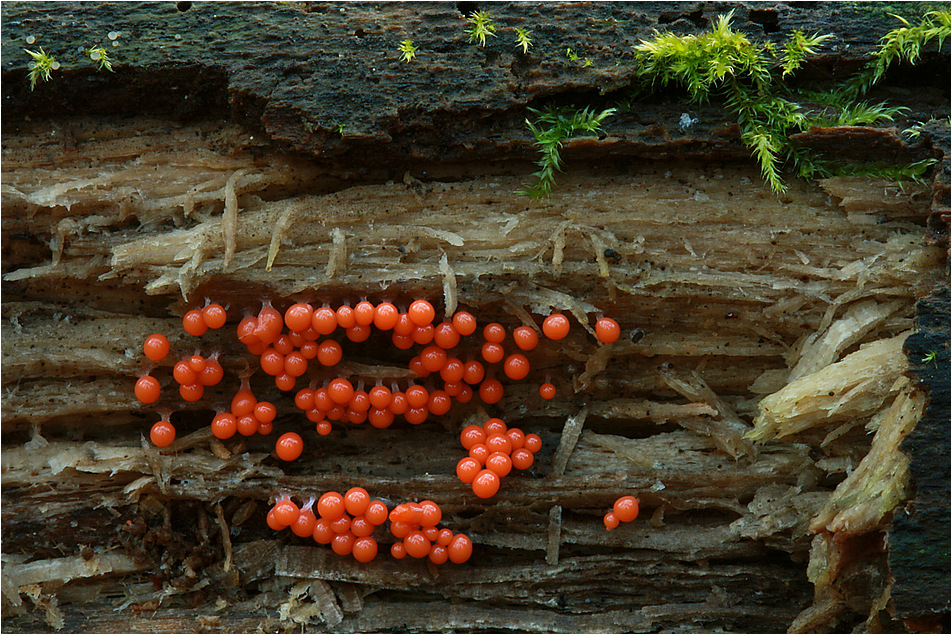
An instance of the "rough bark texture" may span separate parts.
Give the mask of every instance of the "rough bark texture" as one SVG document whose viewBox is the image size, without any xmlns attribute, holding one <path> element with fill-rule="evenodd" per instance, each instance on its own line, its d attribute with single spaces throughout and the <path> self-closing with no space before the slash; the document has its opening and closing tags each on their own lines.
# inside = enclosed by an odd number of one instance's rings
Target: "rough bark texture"
<svg viewBox="0 0 952 635">
<path fill-rule="evenodd" d="M 919 302 L 917 306 L 917 324 L 920 331 L 908 339 L 906 345 L 909 359 L 913 361 L 920 382 L 929 387 L 929 404 L 916 429 L 903 441 L 903 450 L 911 456 L 910 473 L 916 488 L 915 499 L 896 514 L 889 534 L 890 550 L 890 569 L 895 579 L 893 597 L 897 614 L 904 618 L 919 618 L 927 614 L 940 615 L 948 610 L 948 600 L 924 591 L 927 587 L 944 585 L 949 578 L 949 552 L 950 516 L 948 489 L 950 477 L 948 461 L 942 459 L 950 453 L 948 436 L 950 368 L 943 358 L 949 354 L 947 344 L 949 331 L 949 295 L 947 290 Z M 937 620 L 933 627 L 942 628 L 943 624 Z"/>
<path fill-rule="evenodd" d="M 859 67 L 894 21 L 880 5 L 860 3 L 412 4 L 3 3 L 3 629 L 13 631 L 475 631 L 777 631 L 929 629 L 948 619 L 948 290 L 920 303 L 948 280 L 948 122 L 925 125 L 914 145 L 889 128 L 812 129 L 795 141 L 844 160 L 938 161 L 925 185 L 840 177 L 812 184 L 792 179 L 783 196 L 766 189 L 724 104 L 688 105 L 678 91 L 645 94 L 606 125 L 605 135 L 566 142 L 556 193 L 542 202 L 515 193 L 528 182 L 533 150 L 525 109 L 550 103 L 604 106 L 631 99 L 632 46 L 658 29 L 697 34 L 728 10 L 750 38 L 780 43 L 792 29 L 833 34 L 835 42 L 796 76 L 799 83 L 841 79 Z M 532 351 L 533 373 L 495 405 L 457 404 L 448 415 L 413 428 L 402 421 L 385 430 L 340 425 L 323 438 L 260 371 L 250 380 L 256 396 L 279 405 L 275 429 L 301 431 L 307 450 L 296 463 L 278 461 L 272 437 L 212 438 L 207 422 L 239 387 L 238 374 L 259 363 L 233 337 L 242 313 L 270 298 L 282 311 L 298 296 L 335 305 L 364 297 L 405 303 L 426 296 L 449 314 L 458 305 L 503 325 L 535 324 L 554 307 L 573 316 L 572 335 Z M 477 551 L 469 564 L 436 566 L 381 556 L 367 566 L 264 524 L 269 503 L 282 491 L 303 497 L 359 485 L 394 502 L 432 498 L 444 508 L 444 524 L 472 536 Z M 506 477 L 497 497 L 479 500 L 455 476 L 461 426 L 491 415 L 541 435 L 545 444 L 531 470 Z M 897 126 L 949 115 L 949 55 L 926 50 L 921 65 L 895 69 L 872 96 L 910 107 Z M 157 412 L 135 401 L 131 386 L 146 366 L 140 343 L 152 332 L 169 333 L 174 353 L 156 370 L 180 437 L 163 451 L 146 440 Z M 406 383 L 410 357 L 377 333 L 364 346 L 345 342 L 344 375 Z M 192 405 L 177 399 L 170 362 L 195 351 L 221 350 L 227 379 Z M 199 340 L 182 332 L 181 315 L 208 297 L 229 305 L 229 324 Z M 30 92 L 24 47 L 55 53 L 64 66 Z M 642 500 L 639 519 L 606 533 L 600 519 L 618 496 L 631 493 Z M 484 49 L 465 42 L 465 12 L 489 9 L 499 29 Z M 622 323 L 622 340 L 597 346 L 589 323 L 601 311 Z M 102 44 L 112 53 L 116 73 L 99 72 L 76 50 Z M 410 37 L 420 49 L 413 63 L 400 62 L 396 45 Z M 548 376 L 559 386 L 558 398 L 544 403 L 535 388 Z M 514 28 L 532 31 L 532 50 L 516 52 Z M 479 354 L 474 337 L 456 355 Z M 685 111 L 699 122 L 680 126 Z"/>
</svg>

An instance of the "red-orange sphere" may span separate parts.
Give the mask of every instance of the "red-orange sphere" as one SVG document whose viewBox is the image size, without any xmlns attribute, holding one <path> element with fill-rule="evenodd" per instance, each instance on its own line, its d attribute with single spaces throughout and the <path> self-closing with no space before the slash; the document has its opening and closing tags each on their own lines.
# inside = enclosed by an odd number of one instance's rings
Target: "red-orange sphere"
<svg viewBox="0 0 952 635">
<path fill-rule="evenodd" d="M 611 343 L 617 340 L 620 335 L 620 326 L 616 321 L 610 318 L 603 317 L 597 321 L 595 327 L 596 337 L 603 343 Z"/>
<path fill-rule="evenodd" d="M 156 333 L 147 337 L 143 345 L 143 351 L 147 358 L 153 361 L 160 361 L 166 357 L 170 350 L 170 344 L 168 339 L 164 334 Z"/>
<path fill-rule="evenodd" d="M 568 334 L 570 330 L 570 324 L 568 319 L 563 313 L 553 313 L 546 318 L 543 322 L 542 329 L 544 334 L 551 340 L 560 340 L 565 338 Z"/>
<path fill-rule="evenodd" d="M 301 436 L 293 432 L 287 432 L 279 437 L 276 443 L 275 450 L 279 458 L 285 461 L 293 461 L 300 457 L 303 452 L 304 445 Z"/>
<path fill-rule="evenodd" d="M 631 522 L 637 518 L 639 511 L 639 504 L 637 499 L 632 496 L 623 496 L 616 500 L 613 506 L 613 512 L 620 522 Z"/>
</svg>

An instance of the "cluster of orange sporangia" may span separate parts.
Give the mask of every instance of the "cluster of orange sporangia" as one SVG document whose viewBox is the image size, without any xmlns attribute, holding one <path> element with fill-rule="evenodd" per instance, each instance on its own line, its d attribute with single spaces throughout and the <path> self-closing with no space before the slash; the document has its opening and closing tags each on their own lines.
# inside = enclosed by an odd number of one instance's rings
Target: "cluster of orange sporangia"
<svg viewBox="0 0 952 635">
<path fill-rule="evenodd" d="M 379 381 L 367 391 L 361 379 L 355 386 L 349 377 L 314 378 L 308 387 L 297 391 L 293 403 L 306 414 L 320 435 L 330 434 L 333 421 L 387 428 L 399 415 L 414 426 L 448 412 L 454 401 L 467 404 L 476 393 L 485 404 L 495 404 L 503 397 L 504 385 L 494 376 L 498 364 L 507 380 L 520 381 L 528 376 L 532 366 L 524 353 L 535 349 L 540 339 L 535 329 L 526 325 L 513 329 L 510 338 L 519 352 L 506 351 L 507 330 L 500 323 L 488 323 L 482 330 L 481 359 L 463 360 L 452 353 L 464 338 L 477 333 L 477 319 L 468 311 L 458 311 L 450 319 L 434 325 L 435 310 L 427 300 L 415 300 L 404 313 L 390 302 L 372 303 L 364 299 L 353 308 L 344 303 L 335 310 L 326 305 L 315 309 L 309 303 L 295 302 L 282 314 L 266 300 L 257 315 L 246 315 L 237 326 L 237 337 L 250 353 L 259 357 L 259 365 L 283 392 L 294 390 L 299 378 L 306 375 L 314 359 L 321 367 L 332 368 L 343 360 L 343 348 L 333 336 L 339 328 L 351 342 L 365 342 L 373 328 L 389 332 L 396 348 L 424 347 L 407 365 L 425 385 L 414 380 L 402 388 L 396 382 L 386 387 Z M 232 400 L 231 410 L 218 412 L 212 422 L 213 434 L 225 440 L 234 435 L 270 434 L 277 411 L 273 403 L 257 401 L 251 393 L 246 380 Z M 224 375 L 217 353 L 204 358 L 198 352 L 176 362 L 172 374 L 183 400 L 193 402 L 202 398 L 206 387 L 218 384 Z M 210 329 L 222 328 L 228 319 L 223 306 L 208 302 L 204 308 L 188 311 L 183 318 L 183 329 L 197 338 Z M 544 319 L 540 331 L 550 340 L 563 340 L 571 330 L 568 317 L 555 312 Z M 136 382 L 135 395 L 145 404 L 155 403 L 161 396 L 161 383 L 149 373 Z M 167 336 L 153 333 L 142 345 L 147 359 L 160 362 L 171 352 Z M 600 317 L 595 324 L 596 335 L 603 344 L 617 340 L 621 330 L 612 318 Z M 293 433 L 275 446 L 279 456 L 287 461 L 298 457 L 303 449 L 299 436 Z M 162 432 L 152 440 L 162 448 L 175 440 L 168 423 L 163 421 Z M 540 388 L 541 397 L 549 399 L 555 396 L 555 386 L 547 381 Z"/>
<path fill-rule="evenodd" d="M 502 478 L 508 475 L 513 468 L 524 470 L 530 468 L 534 461 L 534 454 L 542 448 L 542 440 L 538 435 L 531 433 L 527 435 L 519 428 L 508 428 L 500 418 L 490 418 L 481 426 L 474 424 L 466 426 L 459 435 L 462 447 L 470 453 L 458 462 L 456 470 L 458 478 L 464 483 L 470 484 L 475 495 L 481 498 L 490 498 L 498 492 Z"/>
<path fill-rule="evenodd" d="M 256 314 L 247 313 L 237 326 L 237 337 L 282 392 L 295 391 L 293 403 L 314 425 L 318 435 L 330 435 L 333 422 L 387 428 L 400 417 L 413 426 L 449 412 L 454 402 L 467 403 L 477 395 L 485 405 L 499 402 L 505 390 L 503 381 L 524 381 L 532 372 L 528 354 L 538 346 L 541 335 L 552 341 L 562 340 L 571 332 L 568 316 L 555 311 L 538 324 L 519 326 L 510 331 L 497 322 L 486 323 L 481 330 L 474 314 L 459 310 L 450 318 L 434 325 L 435 310 L 429 301 L 417 299 L 405 311 L 388 301 L 314 307 L 307 302 L 294 302 L 282 313 L 266 300 Z M 335 551 L 367 562 L 377 554 L 372 529 L 387 520 L 387 505 L 367 499 L 367 507 L 355 513 L 358 502 L 347 507 L 347 498 L 329 491 L 318 502 L 319 519 L 312 511 L 313 500 L 299 508 L 284 494 L 268 515 L 268 524 L 277 530 L 289 526 L 295 534 L 330 544 Z M 456 475 L 483 499 L 497 494 L 501 479 L 514 469 L 528 470 L 541 446 L 541 438 L 507 426 L 500 418 L 489 418 L 482 426 L 470 425 L 462 431 L 460 440 L 469 455 L 458 462 Z M 392 534 L 400 540 L 390 549 L 394 557 L 428 557 L 435 563 L 467 560 L 473 546 L 467 537 L 431 524 L 433 502 L 405 503 L 389 513 Z M 342 376 L 333 370 L 344 358 L 343 339 L 358 343 L 367 340 L 374 329 L 388 333 L 394 346 L 401 350 L 422 347 L 407 365 L 417 378 L 388 385 L 371 378 Z M 244 374 L 228 408 L 220 407 L 209 424 L 213 435 L 219 439 L 272 433 L 279 409 L 275 403 L 257 400 L 250 387 L 251 372 Z M 225 375 L 217 352 L 204 356 L 197 350 L 176 360 L 170 374 L 183 401 L 194 402 L 206 397 L 206 388 L 218 385 Z M 228 323 L 224 306 L 206 300 L 204 308 L 187 311 L 182 322 L 185 332 L 197 338 Z M 275 455 L 282 460 L 293 461 L 303 455 L 304 441 L 297 432 L 285 432 L 276 440 Z M 151 370 L 136 381 L 135 396 L 144 404 L 158 403 L 162 393 L 161 383 Z M 155 366 L 167 358 L 172 350 L 166 335 L 155 333 L 144 340 L 143 353 Z M 166 448 L 177 436 L 168 414 L 161 410 L 162 417 L 149 432 L 154 445 Z M 615 342 L 621 333 L 617 321 L 599 315 L 593 329 L 601 344 Z M 627 507 L 606 516 L 605 525 L 634 519 Z M 544 399 L 554 398 L 557 388 L 547 378 L 538 391 Z M 353 488 L 347 495 L 362 496 L 363 488 Z M 463 340 L 475 335 L 480 339 L 467 343 Z M 297 387 L 302 377 L 309 385 Z M 458 351 L 479 351 L 465 356 Z"/>
<path fill-rule="evenodd" d="M 456 533 L 449 529 L 437 527 L 443 515 L 440 507 L 432 501 L 425 500 L 418 503 L 411 502 L 398 505 L 389 513 L 391 535 L 398 539 L 391 547 L 391 554 L 394 558 L 402 559 L 406 556 L 419 559 L 426 557 L 435 564 L 443 564 L 448 560 L 459 565 L 467 561 L 472 554 L 472 542 L 466 534 Z"/>
<path fill-rule="evenodd" d="M 632 522 L 637 518 L 639 511 L 639 502 L 637 498 L 627 495 L 619 498 L 614 502 L 612 510 L 605 514 L 603 521 L 607 531 L 610 531 L 618 526 L 622 522 Z"/>
<path fill-rule="evenodd" d="M 311 497 L 299 508 L 286 493 L 279 496 L 267 517 L 268 526 L 277 531 L 289 528 L 298 537 L 312 537 L 318 544 L 329 544 L 334 552 L 341 556 L 351 555 L 359 562 L 365 563 L 374 560 L 378 553 L 378 542 L 373 535 L 377 527 L 389 520 L 391 535 L 397 539 L 389 549 L 393 558 L 427 558 L 435 564 L 444 564 L 447 560 L 458 564 L 467 561 L 472 553 L 472 543 L 468 536 L 438 526 L 442 518 L 442 509 L 434 502 L 429 500 L 399 504 L 391 511 L 382 500 L 373 500 L 363 487 L 352 487 L 343 496 L 335 491 L 323 493 L 316 502 L 317 515 L 314 511 L 315 498 Z"/>
</svg>

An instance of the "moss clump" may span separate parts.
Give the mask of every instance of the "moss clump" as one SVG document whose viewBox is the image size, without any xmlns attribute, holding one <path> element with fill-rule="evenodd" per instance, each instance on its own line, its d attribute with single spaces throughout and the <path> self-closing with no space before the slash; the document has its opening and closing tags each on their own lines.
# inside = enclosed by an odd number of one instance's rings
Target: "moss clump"
<svg viewBox="0 0 952 635">
<path fill-rule="evenodd" d="M 790 136 L 813 126 L 873 125 L 894 119 L 904 108 L 858 101 L 884 76 L 889 67 L 899 61 L 916 63 L 924 46 L 936 40 L 940 48 L 950 33 L 950 12 L 930 11 L 915 27 L 901 16 L 893 16 L 904 24 L 883 36 L 871 59 L 854 77 L 828 91 L 792 91 L 783 81 L 795 72 L 830 39 L 830 35 L 808 35 L 799 30 L 792 32 L 782 47 L 751 41 L 746 35 L 730 27 L 732 12 L 720 17 L 711 32 L 685 36 L 661 32 L 635 46 L 639 92 L 649 92 L 672 84 L 685 88 L 691 102 L 702 103 L 719 98 L 737 118 L 743 140 L 759 164 L 765 181 L 778 193 L 786 189 L 779 172 L 785 164 L 794 168 L 801 178 L 819 178 L 835 174 L 872 175 L 890 178 L 922 178 L 931 160 L 900 167 L 881 164 L 847 165 L 825 160 L 791 143 Z M 593 113 L 586 110 L 577 112 L 550 110 L 537 117 L 535 123 L 527 121 L 542 155 L 536 183 L 525 191 L 534 196 L 548 196 L 554 181 L 555 171 L 559 169 L 561 140 L 577 131 L 596 130 L 606 115 L 593 122 Z"/>
<path fill-rule="evenodd" d="M 886 33 L 872 58 L 857 75 L 828 93 L 810 92 L 791 93 L 780 81 L 793 73 L 831 37 L 794 31 L 779 52 L 773 45 L 752 43 L 745 35 L 730 29 L 731 14 L 720 17 L 713 31 L 697 36 L 680 36 L 658 33 L 651 41 L 644 41 L 636 47 L 642 81 L 648 85 L 676 83 L 685 87 L 692 101 L 703 102 L 719 95 L 738 119 L 742 139 L 758 161 L 765 179 L 776 192 L 785 188 L 778 171 L 783 163 L 790 162 L 802 177 L 827 176 L 835 172 L 872 173 L 883 176 L 920 177 L 929 164 L 921 163 L 899 168 L 879 165 L 859 166 L 840 166 L 823 161 L 792 145 L 788 136 L 814 125 L 869 125 L 892 120 L 902 108 L 856 101 L 882 78 L 889 67 L 899 60 L 915 63 L 923 46 L 935 40 L 940 46 L 949 33 L 949 16 L 949 11 L 928 13 L 916 27 L 897 16 L 905 25 Z"/>
</svg>

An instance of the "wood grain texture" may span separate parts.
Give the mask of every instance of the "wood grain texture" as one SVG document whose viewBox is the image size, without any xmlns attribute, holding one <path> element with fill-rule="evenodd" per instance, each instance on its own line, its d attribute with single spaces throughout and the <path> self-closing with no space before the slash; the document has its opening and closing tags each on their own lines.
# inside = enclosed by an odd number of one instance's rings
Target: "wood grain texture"
<svg viewBox="0 0 952 635">
<path fill-rule="evenodd" d="M 613 121 L 606 137 L 571 140 L 555 194 L 542 202 L 516 194 L 528 181 L 533 147 L 523 125 L 526 105 L 596 101 L 631 82 L 626 50 L 655 27 L 698 33 L 720 9 L 703 3 L 509 5 L 491 9 L 501 31 L 486 50 L 465 44 L 457 4 L 230 4 L 3 4 L 3 629 L 39 631 L 492 631 L 818 630 L 904 626 L 889 619 L 889 559 L 881 544 L 893 511 L 865 514 L 862 532 L 810 530 L 811 523 L 851 496 L 871 510 L 868 480 L 844 492 L 872 447 L 883 447 L 901 501 L 913 496 L 895 441 L 919 389 L 902 381 L 918 301 L 947 279 L 947 163 L 937 126 L 911 146 L 894 130 L 817 130 L 797 141 L 851 156 L 860 149 L 887 160 L 941 159 L 933 182 L 917 185 L 848 178 L 801 182 L 778 197 L 763 185 L 729 118 L 717 104 L 692 109 L 699 127 L 680 131 L 681 96 L 663 93 Z M 269 298 L 282 310 L 297 296 L 335 305 L 365 297 L 403 303 L 426 296 L 442 311 L 457 304 L 510 328 L 562 309 L 574 320 L 570 337 L 533 350 L 530 382 L 510 383 L 496 407 L 470 403 L 422 426 L 339 426 L 324 439 L 260 371 L 250 381 L 256 396 L 279 405 L 276 429 L 302 432 L 306 453 L 291 465 L 275 458 L 272 438 L 214 439 L 207 422 L 239 387 L 238 375 L 259 363 L 234 340 L 237 320 Z M 472 537 L 477 551 L 468 565 L 439 567 L 381 557 L 365 566 L 264 524 L 269 503 L 282 491 L 302 498 L 357 485 L 394 503 L 429 498 L 441 504 L 447 525 Z M 864 6 L 735 3 L 737 27 L 772 40 L 795 28 L 834 33 L 842 44 L 805 70 L 807 80 L 856 68 L 890 19 Z M 136 402 L 131 385 L 146 365 L 140 343 L 151 332 L 167 332 L 177 356 L 219 349 L 227 379 L 194 405 L 177 399 L 167 359 L 157 370 L 179 439 L 161 452 L 146 441 L 157 412 Z M 542 436 L 544 446 L 531 470 L 505 478 L 499 496 L 479 500 L 454 476 L 461 426 L 493 415 Z M 64 52 L 111 31 L 119 31 L 116 76 L 73 65 L 29 93 L 18 51 L 26 35 Z M 377 334 L 365 345 L 345 344 L 344 374 L 406 383 L 409 357 Z M 881 91 L 927 113 L 949 107 L 947 85 L 933 76 L 911 95 L 907 77 L 891 77 Z M 229 325 L 198 340 L 181 331 L 181 315 L 208 297 L 229 305 Z M 618 495 L 638 495 L 643 510 L 635 522 L 606 533 L 600 519 Z M 599 347 L 589 329 L 597 312 L 616 317 L 624 330 L 618 343 Z M 519 24 L 535 24 L 537 53 L 520 57 L 504 37 Z M 419 67 L 396 62 L 396 44 L 409 36 L 422 47 Z M 594 66 L 573 66 L 559 55 L 567 38 Z M 545 403 L 536 388 L 549 375 L 560 393 Z M 948 54 L 927 53 L 926 70 L 948 63 Z M 792 393 L 796 408 L 763 409 Z M 846 518 L 860 508 L 846 504 L 831 517 Z M 457 355 L 479 354 L 473 339 Z"/>
</svg>

